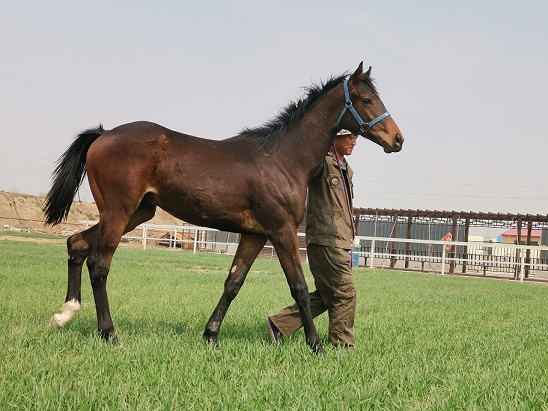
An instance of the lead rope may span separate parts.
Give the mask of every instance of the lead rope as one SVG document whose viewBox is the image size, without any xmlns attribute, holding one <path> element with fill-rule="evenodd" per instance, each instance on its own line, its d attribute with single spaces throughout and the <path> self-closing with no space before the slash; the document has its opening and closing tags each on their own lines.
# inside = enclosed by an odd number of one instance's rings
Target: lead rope
<svg viewBox="0 0 548 411">
<path fill-rule="evenodd" d="M 341 179 L 344 184 L 343 185 L 344 192 L 351 224 L 353 240 L 353 242 L 356 235 L 354 223 L 353 218 L 353 213 L 352 206 L 349 195 L 347 185 L 351 185 L 347 178 L 345 178 L 338 155 L 335 148 L 334 143 L 332 146 L 332 150 L 336 159 L 339 172 Z M 351 268 L 353 265 L 353 253 L 354 247 L 352 247 L 350 252 L 351 256 Z M 348 177 L 348 170 L 347 175 Z"/>
</svg>

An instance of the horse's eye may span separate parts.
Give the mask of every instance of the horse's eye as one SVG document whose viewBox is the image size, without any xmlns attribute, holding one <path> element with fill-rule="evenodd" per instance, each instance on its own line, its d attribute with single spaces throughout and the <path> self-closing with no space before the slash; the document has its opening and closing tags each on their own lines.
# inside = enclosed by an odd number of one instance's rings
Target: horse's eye
<svg viewBox="0 0 548 411">
<path fill-rule="evenodd" d="M 363 103 L 370 105 L 368 104 L 372 104 L 372 103 L 371 99 L 367 98 L 366 98 L 362 100 L 365 102 Z"/>
</svg>

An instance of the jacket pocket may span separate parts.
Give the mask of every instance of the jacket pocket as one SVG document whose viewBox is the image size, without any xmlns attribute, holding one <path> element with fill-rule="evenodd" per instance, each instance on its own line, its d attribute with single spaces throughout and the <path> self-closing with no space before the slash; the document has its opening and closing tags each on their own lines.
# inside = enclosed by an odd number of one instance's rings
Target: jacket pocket
<svg viewBox="0 0 548 411">
<path fill-rule="evenodd" d="M 335 237 L 339 235 L 340 225 L 341 220 L 343 217 L 343 209 L 338 207 L 324 207 L 308 210 L 307 217 L 307 233 L 309 232 L 313 235 L 322 235 Z"/>
</svg>

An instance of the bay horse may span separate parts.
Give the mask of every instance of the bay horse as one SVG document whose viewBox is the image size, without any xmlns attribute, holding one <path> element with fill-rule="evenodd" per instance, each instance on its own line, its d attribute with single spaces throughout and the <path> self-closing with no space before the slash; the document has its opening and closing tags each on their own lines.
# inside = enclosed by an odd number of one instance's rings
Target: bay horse
<svg viewBox="0 0 548 411">
<path fill-rule="evenodd" d="M 68 237 L 68 289 L 61 313 L 53 315 L 50 324 L 63 327 L 81 307 L 81 268 L 86 260 L 93 292 L 100 336 L 106 340 L 116 338 L 107 297 L 106 285 L 112 258 L 124 233 L 151 219 L 159 207 L 185 222 L 242 234 L 220 299 L 206 325 L 203 337 L 212 345 L 218 348 L 218 333 L 229 306 L 238 293 L 254 260 L 268 239 L 273 244 L 293 296 L 300 310 L 307 344 L 317 353 L 325 354 L 310 313 L 308 290 L 300 262 L 296 231 L 304 216 L 308 183 L 328 151 L 337 132 L 342 128 L 363 136 L 380 145 L 388 153 L 400 151 L 404 140 L 402 134 L 382 102 L 370 76 L 371 68 L 363 73 L 363 61 L 351 76 L 342 75 L 309 87 L 304 97 L 290 104 L 274 119 L 257 128 L 242 130 L 238 135 L 218 141 L 201 138 L 173 131 L 154 123 L 139 121 L 104 130 L 102 126 L 81 132 L 58 161 L 44 207 L 47 224 L 56 225 L 67 217 L 74 197 L 87 171 L 90 188 L 100 216 L 97 225 Z"/>
</svg>

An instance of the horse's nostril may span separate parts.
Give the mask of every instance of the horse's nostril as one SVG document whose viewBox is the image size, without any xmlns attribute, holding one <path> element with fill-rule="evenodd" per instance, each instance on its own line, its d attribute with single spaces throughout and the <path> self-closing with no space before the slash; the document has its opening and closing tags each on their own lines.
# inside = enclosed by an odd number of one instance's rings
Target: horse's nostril
<svg viewBox="0 0 548 411">
<path fill-rule="evenodd" d="M 404 139 L 403 138 L 400 134 L 397 134 L 395 137 L 395 139 L 396 143 L 400 145 L 403 144 Z"/>
</svg>

